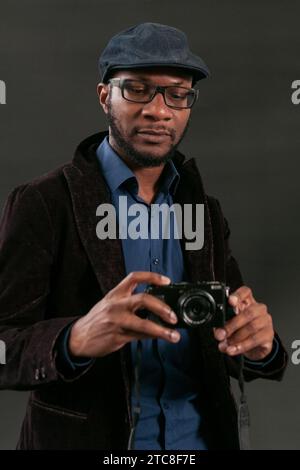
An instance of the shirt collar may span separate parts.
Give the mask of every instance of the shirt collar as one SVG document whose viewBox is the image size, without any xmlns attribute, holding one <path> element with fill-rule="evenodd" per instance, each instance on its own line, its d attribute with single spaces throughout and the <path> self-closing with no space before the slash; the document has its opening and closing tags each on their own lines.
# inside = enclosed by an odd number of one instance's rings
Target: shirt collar
<svg viewBox="0 0 300 470">
<path fill-rule="evenodd" d="M 132 171 L 113 149 L 109 143 L 107 135 L 97 148 L 96 153 L 101 169 L 110 190 L 113 192 L 126 182 L 134 184 L 137 190 L 138 186 L 137 179 Z M 163 172 L 161 181 L 160 190 L 166 193 L 174 194 L 179 183 L 180 176 L 173 162 L 169 161 L 166 165 Z"/>
</svg>

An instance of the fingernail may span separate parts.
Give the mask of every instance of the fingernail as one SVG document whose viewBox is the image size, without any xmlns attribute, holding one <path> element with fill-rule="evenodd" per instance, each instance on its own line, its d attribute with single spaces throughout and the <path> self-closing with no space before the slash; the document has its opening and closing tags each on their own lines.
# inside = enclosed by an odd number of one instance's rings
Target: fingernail
<svg viewBox="0 0 300 470">
<path fill-rule="evenodd" d="M 223 352 L 227 349 L 228 345 L 227 340 L 226 340 L 222 342 L 220 342 L 218 346 L 220 351 Z"/>
<path fill-rule="evenodd" d="M 171 282 L 170 278 L 169 278 L 165 276 L 162 275 L 160 276 L 162 281 L 167 284 L 169 284 Z"/>
<path fill-rule="evenodd" d="M 222 329 L 216 329 L 215 331 L 215 335 L 218 340 L 221 341 L 225 339 L 226 335 L 226 331 Z"/>
<path fill-rule="evenodd" d="M 178 342 L 180 338 L 180 336 L 178 332 L 176 331 L 171 331 L 170 333 L 170 337 L 173 342 Z"/>
<path fill-rule="evenodd" d="M 173 323 L 177 323 L 177 318 L 176 314 L 172 311 L 170 312 L 169 313 L 169 317 L 171 322 Z"/>
<path fill-rule="evenodd" d="M 226 352 L 229 354 L 234 354 L 237 350 L 236 346 L 230 346 L 228 347 Z"/>
<path fill-rule="evenodd" d="M 233 295 L 232 296 L 231 294 L 230 299 L 234 304 L 237 304 L 238 300 L 238 297 L 237 297 Z"/>
</svg>

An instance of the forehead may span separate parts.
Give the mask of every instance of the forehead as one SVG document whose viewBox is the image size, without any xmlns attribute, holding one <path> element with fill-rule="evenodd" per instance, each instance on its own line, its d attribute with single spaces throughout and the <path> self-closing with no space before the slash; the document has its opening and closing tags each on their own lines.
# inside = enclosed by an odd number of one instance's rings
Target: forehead
<svg viewBox="0 0 300 470">
<path fill-rule="evenodd" d="M 193 76 L 179 69 L 177 69 L 170 67 L 153 67 L 151 68 L 132 69 L 122 70 L 116 71 L 113 75 L 114 77 L 135 79 L 158 83 L 159 82 L 167 82 L 171 84 L 184 85 L 191 85 Z"/>
</svg>

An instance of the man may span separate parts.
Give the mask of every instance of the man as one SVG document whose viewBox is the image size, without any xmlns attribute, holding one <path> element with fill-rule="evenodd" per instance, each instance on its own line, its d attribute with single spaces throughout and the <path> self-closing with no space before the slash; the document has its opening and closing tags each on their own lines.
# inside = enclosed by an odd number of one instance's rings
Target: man
<svg viewBox="0 0 300 470">
<path fill-rule="evenodd" d="M 18 449 L 126 449 L 131 435 L 131 446 L 136 449 L 239 449 L 236 407 L 230 389 L 229 375 L 237 377 L 239 358 L 244 357 L 244 378 L 249 380 L 259 377 L 281 379 L 286 363 L 286 354 L 274 329 L 266 306 L 256 301 L 250 289 L 243 285 L 239 269 L 228 247 L 229 230 L 217 200 L 206 195 L 194 160 L 185 161 L 185 157 L 176 149 L 185 134 L 197 94 L 194 83 L 210 74 L 204 62 L 190 51 L 184 34 L 173 27 L 145 22 L 113 37 L 101 55 L 99 63 L 102 81 L 98 86 L 99 101 L 108 119 L 109 130 L 90 137 L 80 144 L 71 163 L 14 190 L 6 202 L 1 227 L 1 293 L 0 297 L 1 335 L 7 346 L 7 365 L 0 369 L 0 388 L 32 390 L 18 445 Z M 98 208 L 112 203 L 121 227 L 120 196 L 126 197 L 128 208 L 139 202 L 152 215 L 152 204 L 204 204 L 204 246 L 197 250 L 186 250 L 185 236 L 180 240 L 175 237 L 154 239 L 148 238 L 105 237 L 97 234 Z M 162 286 L 183 281 L 215 281 L 226 283 L 232 291 L 228 301 L 237 315 L 227 321 L 224 328 L 213 328 L 208 324 L 198 328 L 175 328 L 179 318 L 163 300 L 143 292 L 148 284 Z M 162 321 L 156 322 L 141 315 L 142 310 L 150 312 Z M 133 411 L 140 403 L 141 412 L 137 423 L 133 422 Z M 134 372 L 139 365 L 139 394 Z"/>
</svg>

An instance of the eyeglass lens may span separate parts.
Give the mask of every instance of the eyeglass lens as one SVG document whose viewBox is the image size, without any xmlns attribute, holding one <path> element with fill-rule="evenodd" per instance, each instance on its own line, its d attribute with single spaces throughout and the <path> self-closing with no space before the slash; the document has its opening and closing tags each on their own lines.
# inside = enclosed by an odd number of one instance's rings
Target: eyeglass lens
<svg viewBox="0 0 300 470">
<path fill-rule="evenodd" d="M 148 102 L 152 100 L 156 91 L 156 87 L 143 82 L 131 80 L 129 81 L 124 81 L 123 86 L 123 94 L 125 99 L 136 102 Z M 189 107 L 193 104 L 195 97 L 195 90 L 183 87 L 177 86 L 169 86 L 164 89 L 165 100 L 167 105 L 177 107 L 183 107 L 181 108 Z"/>
</svg>

